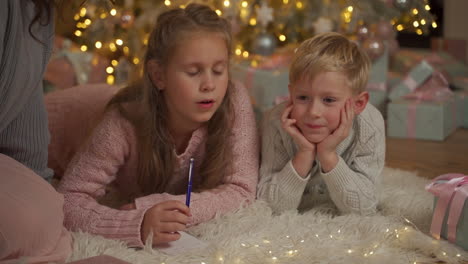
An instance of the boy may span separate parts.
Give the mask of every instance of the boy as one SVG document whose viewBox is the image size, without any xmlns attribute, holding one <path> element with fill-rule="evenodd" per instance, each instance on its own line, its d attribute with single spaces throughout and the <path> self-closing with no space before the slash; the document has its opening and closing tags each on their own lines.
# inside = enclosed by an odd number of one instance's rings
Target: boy
<svg viewBox="0 0 468 264">
<path fill-rule="evenodd" d="M 379 111 L 368 102 L 369 94 L 365 91 L 370 65 L 368 57 L 357 45 L 338 33 L 324 33 L 303 42 L 295 53 L 290 69 L 289 78 L 290 101 L 276 106 L 266 115 L 263 126 L 262 145 L 262 159 L 257 197 L 269 203 L 275 213 L 280 213 L 286 210 L 309 207 L 331 200 L 341 213 L 356 213 L 364 215 L 375 213 L 378 201 L 375 188 L 384 165 L 385 153 L 385 135 L 383 118 Z"/>
</svg>

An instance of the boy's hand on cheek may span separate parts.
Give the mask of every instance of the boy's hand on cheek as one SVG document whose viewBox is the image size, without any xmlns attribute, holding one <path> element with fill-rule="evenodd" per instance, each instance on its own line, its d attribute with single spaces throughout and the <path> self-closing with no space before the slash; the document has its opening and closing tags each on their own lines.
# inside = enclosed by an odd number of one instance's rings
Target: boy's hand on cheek
<svg viewBox="0 0 468 264">
<path fill-rule="evenodd" d="M 338 155 L 336 151 L 337 146 L 349 135 L 355 114 L 353 109 L 352 104 L 349 98 L 340 112 L 340 123 L 337 129 L 323 140 L 323 141 L 317 144 L 317 159 L 321 162 L 322 171 L 326 173 L 330 171 L 335 167 L 338 162 Z"/>
<path fill-rule="evenodd" d="M 281 118 L 282 124 L 283 129 L 290 135 L 298 147 L 298 151 L 301 152 L 307 152 L 309 151 L 315 153 L 316 149 L 315 144 L 312 143 L 307 140 L 297 126 L 296 127 L 297 120 L 289 118 L 292 111 L 293 105 L 291 102 L 284 110 Z"/>
<path fill-rule="evenodd" d="M 309 172 L 312 167 L 315 158 L 316 152 L 316 145 L 308 141 L 301 132 L 296 125 L 297 120 L 289 118 L 293 107 L 291 102 L 285 109 L 283 113 L 281 118 L 282 124 L 283 129 L 290 135 L 298 147 L 298 151 L 297 152 L 292 160 L 292 164 L 294 168 L 299 175 L 304 178 L 308 175 Z"/>
</svg>

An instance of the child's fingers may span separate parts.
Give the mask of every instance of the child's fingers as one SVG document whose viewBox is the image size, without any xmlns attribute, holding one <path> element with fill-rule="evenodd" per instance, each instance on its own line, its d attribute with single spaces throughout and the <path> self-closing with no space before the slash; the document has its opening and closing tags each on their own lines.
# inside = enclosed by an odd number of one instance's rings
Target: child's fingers
<svg viewBox="0 0 468 264">
<path fill-rule="evenodd" d="M 156 245 L 169 242 L 178 240 L 181 236 L 180 233 L 176 232 L 172 233 L 165 233 L 159 232 L 153 235 L 153 245 Z"/>
<path fill-rule="evenodd" d="M 189 217 L 186 215 L 176 210 L 171 210 L 173 211 L 163 211 L 160 216 L 160 221 L 163 222 L 176 222 L 184 225 L 188 224 L 189 220 Z"/>
<path fill-rule="evenodd" d="M 158 227 L 158 231 L 161 232 L 170 233 L 174 233 L 180 231 L 185 231 L 186 229 L 186 225 L 174 222 L 164 222 L 166 223 L 161 223 Z"/>
<path fill-rule="evenodd" d="M 170 211 L 177 210 L 186 215 L 188 216 L 192 215 L 190 213 L 190 209 L 183 203 L 179 201 L 173 200 L 169 200 L 171 201 L 166 201 L 159 204 L 160 205 L 162 210 L 166 210 Z"/>
<path fill-rule="evenodd" d="M 289 117 L 293 107 L 292 103 L 291 105 L 287 106 L 283 112 L 281 117 L 281 121 L 284 123 L 285 122 L 289 119 L 290 119 Z"/>
</svg>

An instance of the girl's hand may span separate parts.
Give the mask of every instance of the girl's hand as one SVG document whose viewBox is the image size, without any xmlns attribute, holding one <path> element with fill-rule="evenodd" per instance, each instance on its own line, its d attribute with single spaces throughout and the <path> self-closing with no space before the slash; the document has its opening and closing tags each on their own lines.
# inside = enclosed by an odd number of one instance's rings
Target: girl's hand
<svg viewBox="0 0 468 264">
<path fill-rule="evenodd" d="M 297 120 L 289 118 L 292 111 L 293 105 L 291 101 L 290 100 L 288 105 L 283 112 L 281 117 L 282 125 L 283 129 L 290 135 L 298 147 L 298 152 L 310 152 L 315 153 L 316 147 L 315 149 L 315 144 L 312 143 L 307 140 L 302 133 L 298 128 L 296 125 Z"/>
<path fill-rule="evenodd" d="M 128 203 L 130 204 L 126 204 L 120 207 L 120 210 L 135 210 L 136 208 L 136 207 L 135 203 Z"/>
<path fill-rule="evenodd" d="M 177 231 L 184 231 L 191 215 L 190 210 L 184 203 L 177 201 L 166 201 L 155 205 L 146 211 L 142 225 L 141 232 L 142 241 L 146 241 L 151 231 L 153 232 L 153 237 L 152 246 L 177 240 L 182 236 Z"/>
<path fill-rule="evenodd" d="M 345 104 L 340 113 L 340 123 L 337 129 L 333 133 L 328 136 L 321 142 L 317 144 L 317 159 L 321 162 L 322 168 L 325 172 L 327 172 L 333 169 L 338 161 L 336 150 L 337 146 L 348 136 L 352 126 L 355 115 L 352 105 L 351 99 L 348 99 Z"/>
</svg>

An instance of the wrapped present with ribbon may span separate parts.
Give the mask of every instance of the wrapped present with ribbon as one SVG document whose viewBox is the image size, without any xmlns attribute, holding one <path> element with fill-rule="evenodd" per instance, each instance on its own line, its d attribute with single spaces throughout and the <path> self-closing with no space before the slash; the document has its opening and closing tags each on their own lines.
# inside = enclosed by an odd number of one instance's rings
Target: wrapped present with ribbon
<svg viewBox="0 0 468 264">
<path fill-rule="evenodd" d="M 455 90 L 454 92 L 457 102 L 459 116 L 458 119 L 459 123 L 459 127 L 468 128 L 468 90 Z"/>
<path fill-rule="evenodd" d="M 426 186 L 426 190 L 432 193 L 435 197 L 434 208 L 430 231 L 431 235 L 437 239 L 443 238 L 459 246 L 465 250 L 468 250 L 468 204 L 466 201 L 468 197 L 468 175 L 458 174 L 444 174 L 433 179 L 433 181 Z"/>
<path fill-rule="evenodd" d="M 388 51 L 386 48 L 384 52 L 381 56 L 374 60 L 370 69 L 369 80 L 366 89 L 369 93 L 369 99 L 370 103 L 376 107 L 381 113 L 385 117 L 387 105 L 387 93 L 388 89 L 387 80 L 387 76 L 389 64 L 389 58 Z"/>
<path fill-rule="evenodd" d="M 405 95 L 413 92 L 422 84 L 429 78 L 434 71 L 434 69 L 427 61 L 423 60 L 410 71 L 402 80 L 399 84 L 393 87 L 389 94 L 390 100 L 395 100 Z"/>
<path fill-rule="evenodd" d="M 231 70 L 232 78 L 241 82 L 245 85 L 248 90 L 252 100 L 255 111 L 263 112 L 274 106 L 277 98 L 288 95 L 289 73 L 289 61 L 283 58 L 275 57 L 275 59 L 259 61 L 255 59 L 242 61 L 232 65 Z"/>
<path fill-rule="evenodd" d="M 414 67 L 422 61 L 424 60 L 430 64 L 434 68 L 445 75 L 446 79 L 451 83 L 452 78 L 468 76 L 468 66 L 455 58 L 448 53 L 443 51 L 434 51 L 422 49 L 401 49 L 392 56 L 391 65 L 391 69 L 395 71 L 406 72 L 410 71 Z"/>
<path fill-rule="evenodd" d="M 463 39 L 454 39 L 435 37 L 436 38 L 431 38 L 431 49 L 434 51 L 444 51 L 456 58 L 458 58 L 463 61 L 465 60 L 466 56 L 467 41 Z"/>
<path fill-rule="evenodd" d="M 387 133 L 389 137 L 406 138 L 413 138 L 431 140 L 443 140 L 457 128 L 459 124 L 458 118 L 460 114 L 459 109 L 455 95 L 448 87 L 448 83 L 444 76 L 438 72 L 434 72 L 428 80 L 415 91 L 389 103 L 387 111 Z"/>
</svg>

